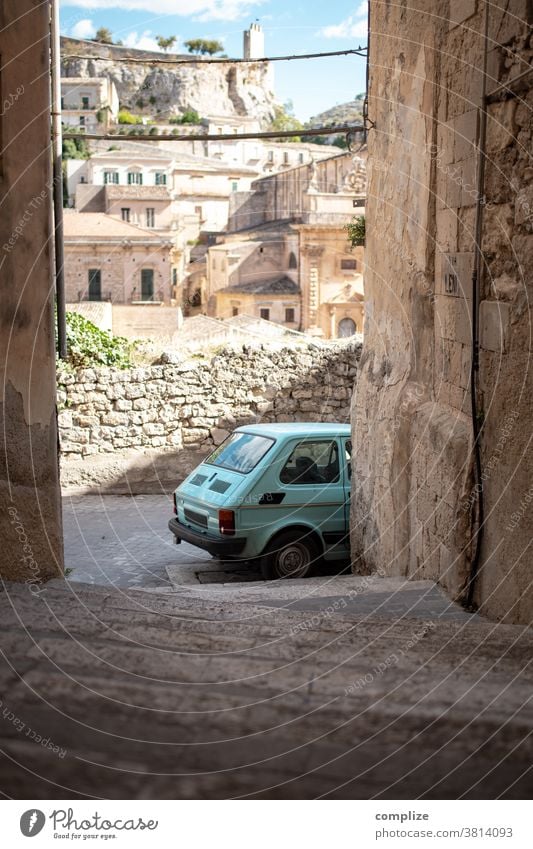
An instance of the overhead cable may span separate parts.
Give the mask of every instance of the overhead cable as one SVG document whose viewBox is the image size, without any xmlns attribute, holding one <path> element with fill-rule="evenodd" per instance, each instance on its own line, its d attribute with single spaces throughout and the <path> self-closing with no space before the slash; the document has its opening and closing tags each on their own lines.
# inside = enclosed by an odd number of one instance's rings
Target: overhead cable
<svg viewBox="0 0 533 849">
<path fill-rule="evenodd" d="M 260 63 L 329 57 L 353 54 L 366 57 L 366 47 L 359 47 L 355 49 L 350 49 L 338 51 L 269 57 L 261 57 L 252 59 L 244 58 L 234 58 L 212 57 L 208 59 L 200 56 L 176 59 L 166 58 L 142 58 L 107 56 L 80 54 L 63 54 L 62 61 L 73 59 L 81 59 L 95 61 L 106 61 L 143 64 L 148 65 L 162 64 L 167 65 L 198 64 L 241 64 Z"/>
<path fill-rule="evenodd" d="M 83 139 L 87 141 L 100 140 L 159 141 L 238 141 L 246 139 L 275 139 L 279 138 L 290 139 L 296 137 L 305 137 L 323 135 L 335 135 L 349 133 L 364 132 L 365 128 L 363 124 L 343 124 L 345 125 L 296 130 L 240 133 L 175 135 L 171 134 L 133 134 L 129 135 L 116 133 L 91 134 L 76 132 L 63 132 L 63 139 Z"/>
</svg>

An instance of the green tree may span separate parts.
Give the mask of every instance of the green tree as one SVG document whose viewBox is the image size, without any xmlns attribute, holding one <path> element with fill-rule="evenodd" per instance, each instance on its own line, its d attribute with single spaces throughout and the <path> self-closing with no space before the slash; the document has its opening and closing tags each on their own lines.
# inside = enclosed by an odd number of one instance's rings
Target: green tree
<svg viewBox="0 0 533 849">
<path fill-rule="evenodd" d="M 213 55 L 222 52 L 224 48 L 221 42 L 216 40 L 196 39 L 192 39 L 184 42 L 184 45 L 187 49 L 189 53 L 194 53 L 204 55 Z"/>
<path fill-rule="evenodd" d="M 302 123 L 294 116 L 292 102 L 288 100 L 284 105 L 276 104 L 274 107 L 274 117 L 269 127 L 270 131 L 278 130 L 283 132 L 303 129 Z M 296 135 L 287 140 L 297 142 L 301 141 L 300 136 Z"/>
<path fill-rule="evenodd" d="M 107 44 L 113 44 L 113 39 L 111 31 L 105 27 L 100 27 L 96 32 L 95 36 L 91 41 Z"/>
<path fill-rule="evenodd" d="M 165 36 L 158 35 L 156 38 L 157 43 L 160 48 L 166 52 L 168 52 L 173 47 L 177 40 L 176 36 L 163 37 Z"/>
<path fill-rule="evenodd" d="M 352 247 L 364 246 L 365 242 L 365 216 L 361 215 L 362 216 L 355 216 L 350 223 L 344 226 L 348 234 L 348 238 Z"/>
</svg>

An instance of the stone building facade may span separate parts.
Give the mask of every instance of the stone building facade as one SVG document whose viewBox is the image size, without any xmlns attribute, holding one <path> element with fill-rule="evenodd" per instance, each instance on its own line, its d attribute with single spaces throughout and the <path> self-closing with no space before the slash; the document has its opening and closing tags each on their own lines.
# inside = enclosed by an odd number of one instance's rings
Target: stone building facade
<svg viewBox="0 0 533 849">
<path fill-rule="evenodd" d="M 354 483 L 352 518 L 353 550 L 360 570 L 438 580 L 454 597 L 467 598 L 470 590 L 483 613 L 511 621 L 530 622 L 533 608 L 529 545 L 533 531 L 531 445 L 533 417 L 530 362 L 531 340 L 533 165 L 531 158 L 533 92 L 531 73 L 531 4 L 517 0 L 505 2 L 410 2 L 399 4 L 371 3 L 369 176 L 365 290 L 366 312 L 365 343 L 353 405 Z M 473 315 L 478 321 L 479 371 L 475 367 L 472 336 Z M 476 468 L 473 433 L 479 431 L 480 467 Z M 480 490 L 484 507 L 481 543 L 478 548 Z M 477 288 L 473 283 L 477 244 L 481 250 Z M 474 357 L 475 411 L 471 407 L 471 362 Z M 486 157 L 481 151 L 486 102 Z M 488 14 L 488 38 L 484 38 L 485 10 Z M 487 99 L 483 98 L 485 57 Z"/>
<path fill-rule="evenodd" d="M 2 392 L 0 399 L 0 534 L 2 541 L 0 574 L 3 579 L 24 581 L 31 586 L 52 577 L 58 577 L 62 569 L 62 527 L 59 485 L 55 396 L 54 306 L 53 253 L 51 210 L 53 183 L 50 145 L 49 6 L 32 0 L 4 0 L 0 7 L 0 28 L 2 35 L 0 142 L 0 262 L 2 282 L 2 300 L 0 308 L 0 368 Z"/>
<path fill-rule="evenodd" d="M 65 270 L 66 302 L 93 301 L 108 301 L 118 304 L 141 302 L 170 304 L 172 296 L 172 271 L 174 252 L 172 242 L 155 232 L 135 226 L 99 213 L 80 213 L 69 210 L 64 216 Z"/>
</svg>

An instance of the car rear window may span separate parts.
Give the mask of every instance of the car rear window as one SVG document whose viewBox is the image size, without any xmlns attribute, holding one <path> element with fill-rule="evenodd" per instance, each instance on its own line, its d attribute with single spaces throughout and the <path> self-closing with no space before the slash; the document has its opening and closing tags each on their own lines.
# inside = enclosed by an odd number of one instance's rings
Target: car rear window
<svg viewBox="0 0 533 849">
<path fill-rule="evenodd" d="M 243 432 L 236 432 L 226 439 L 204 462 L 208 464 L 218 466 L 229 470 L 247 474 L 252 471 L 273 445 L 275 440 L 270 438 Z"/>
</svg>

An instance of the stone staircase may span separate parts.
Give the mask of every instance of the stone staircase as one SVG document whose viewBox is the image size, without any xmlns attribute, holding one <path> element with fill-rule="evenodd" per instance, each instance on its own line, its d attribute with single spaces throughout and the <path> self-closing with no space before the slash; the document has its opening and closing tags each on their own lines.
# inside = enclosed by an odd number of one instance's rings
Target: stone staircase
<svg viewBox="0 0 533 849">
<path fill-rule="evenodd" d="M 53 580 L 38 596 L 22 585 L 6 584 L 0 594 L 0 750 L 0 788 L 13 798 L 395 798 L 527 798 L 532 790 L 532 633 L 523 627 L 494 624 L 466 614 L 446 601 L 439 610 L 433 584 L 379 581 L 372 601 L 362 578 L 332 586 L 320 603 L 296 582 L 250 585 L 224 592 L 224 587 L 162 591 L 126 591 Z M 401 593 L 414 593 L 429 602 L 418 606 Z"/>
</svg>

